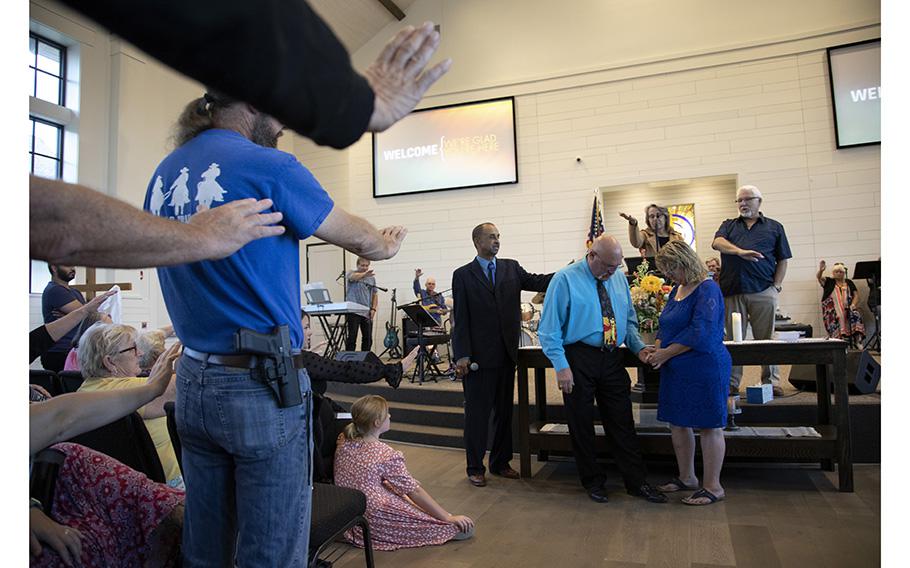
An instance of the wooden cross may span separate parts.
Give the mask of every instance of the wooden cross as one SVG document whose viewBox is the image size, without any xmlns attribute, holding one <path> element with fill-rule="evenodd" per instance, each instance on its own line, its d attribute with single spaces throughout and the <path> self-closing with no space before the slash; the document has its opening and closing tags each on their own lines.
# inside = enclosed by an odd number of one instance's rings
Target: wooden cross
<svg viewBox="0 0 910 568">
<path fill-rule="evenodd" d="M 69 286 L 84 293 L 86 300 L 90 300 L 94 298 L 97 292 L 104 292 L 108 290 L 114 285 L 118 285 L 122 291 L 132 290 L 131 283 L 127 282 L 123 283 L 96 283 L 96 269 L 91 267 L 86 267 L 85 270 L 86 271 L 85 284 Z"/>
</svg>

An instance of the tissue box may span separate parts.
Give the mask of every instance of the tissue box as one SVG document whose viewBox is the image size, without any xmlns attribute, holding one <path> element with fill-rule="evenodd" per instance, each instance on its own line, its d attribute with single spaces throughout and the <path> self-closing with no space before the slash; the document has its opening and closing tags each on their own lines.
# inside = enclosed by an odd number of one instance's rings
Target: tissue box
<svg viewBox="0 0 910 568">
<path fill-rule="evenodd" d="M 747 400 L 748 403 L 757 404 L 763 404 L 773 399 L 772 385 L 768 384 L 764 384 L 756 386 L 750 386 L 746 388 Z"/>
</svg>

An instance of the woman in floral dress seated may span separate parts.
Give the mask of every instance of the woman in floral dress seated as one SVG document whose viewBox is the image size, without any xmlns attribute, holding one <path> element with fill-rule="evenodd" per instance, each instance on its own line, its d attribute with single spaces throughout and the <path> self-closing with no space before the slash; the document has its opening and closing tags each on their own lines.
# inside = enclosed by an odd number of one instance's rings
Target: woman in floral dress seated
<svg viewBox="0 0 910 568">
<path fill-rule="evenodd" d="M 431 497 L 407 471 L 403 454 L 380 441 L 379 436 L 391 428 L 388 402 L 380 396 L 370 395 L 356 399 L 351 408 L 352 422 L 339 437 L 335 460 L 335 485 L 361 490 L 367 497 L 366 517 L 369 523 L 373 548 L 380 550 L 392 550 L 442 544 L 451 540 L 462 540 L 473 536 L 474 522 L 468 516 L 450 514 Z M 360 529 L 355 527 L 345 535 L 354 544 L 362 547 L 364 543 Z"/>
<path fill-rule="evenodd" d="M 133 387 L 109 391 L 69 393 L 29 405 L 29 433 L 30 459 L 49 446 L 65 455 L 58 473 L 51 503 L 42 503 L 32 499 L 29 518 L 31 566 L 54 568 L 65 566 L 116 568 L 179 566 L 185 492 L 154 481 L 110 457 L 77 444 L 60 442 L 121 418 L 161 396 L 169 386 L 172 366 L 179 353 L 179 343 L 161 356 L 152 371 L 149 381 Z"/>
<path fill-rule="evenodd" d="M 821 303 L 825 328 L 829 338 L 843 339 L 856 345 L 861 345 L 865 338 L 865 329 L 862 316 L 858 308 L 859 296 L 854 282 L 847 278 L 847 267 L 842 263 L 835 263 L 832 268 L 832 277 L 823 277 L 827 262 L 821 259 L 816 277 L 823 290 L 823 295 Z"/>
</svg>

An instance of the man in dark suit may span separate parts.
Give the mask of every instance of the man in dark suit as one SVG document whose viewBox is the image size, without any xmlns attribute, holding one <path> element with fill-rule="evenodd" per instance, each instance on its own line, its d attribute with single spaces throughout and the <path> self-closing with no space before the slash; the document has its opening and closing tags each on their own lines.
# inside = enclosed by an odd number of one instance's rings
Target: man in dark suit
<svg viewBox="0 0 910 568">
<path fill-rule="evenodd" d="M 514 391 L 514 380 L 520 332 L 520 294 L 522 290 L 542 292 L 546 290 L 552 275 L 529 274 L 514 260 L 496 258 L 500 245 L 500 233 L 493 223 L 483 223 L 473 229 L 472 238 L 477 254 L 474 260 L 454 271 L 452 283 L 454 305 L 452 343 L 458 377 L 462 377 L 465 400 L 465 426 L 464 433 L 468 480 L 477 487 L 486 485 L 483 461 L 486 452 L 489 419 L 492 410 L 494 434 L 489 460 L 490 473 L 515 480 L 520 476 L 509 464 L 512 457 L 512 441 L 511 426 Z M 472 363 L 477 363 L 477 370 L 469 370 Z"/>
</svg>

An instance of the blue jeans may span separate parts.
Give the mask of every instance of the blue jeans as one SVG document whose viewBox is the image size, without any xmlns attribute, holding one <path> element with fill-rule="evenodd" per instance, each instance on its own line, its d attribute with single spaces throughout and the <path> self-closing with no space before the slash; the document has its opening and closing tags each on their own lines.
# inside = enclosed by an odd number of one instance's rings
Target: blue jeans
<svg viewBox="0 0 910 568">
<path fill-rule="evenodd" d="M 311 392 L 309 377 L 304 369 L 298 372 L 304 404 L 281 409 L 273 392 L 268 386 L 253 379 L 249 370 L 210 364 L 182 355 L 177 366 L 176 422 L 182 445 L 182 458 L 186 497 L 182 548 L 184 567 L 233 567 L 235 555 L 238 567 L 304 567 L 307 563 L 311 510 L 312 479 Z"/>
</svg>

